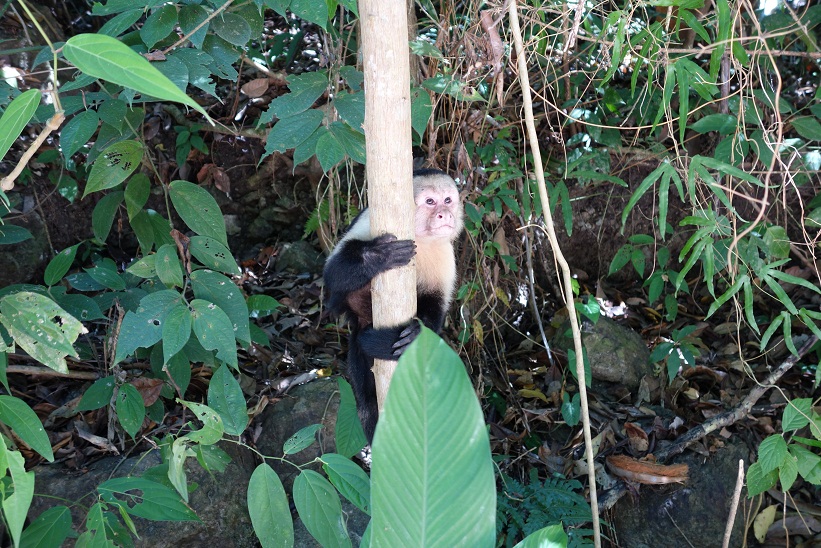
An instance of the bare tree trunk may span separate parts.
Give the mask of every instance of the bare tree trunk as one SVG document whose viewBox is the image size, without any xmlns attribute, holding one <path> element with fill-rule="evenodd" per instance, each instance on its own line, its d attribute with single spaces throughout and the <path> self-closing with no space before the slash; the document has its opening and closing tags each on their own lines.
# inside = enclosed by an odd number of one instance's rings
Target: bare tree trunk
<svg viewBox="0 0 821 548">
<path fill-rule="evenodd" d="M 359 4 L 365 83 L 365 125 L 369 206 L 371 211 L 371 229 L 373 236 L 391 232 L 401 239 L 414 239 L 414 207 L 412 180 L 412 170 L 408 30 L 406 3 L 393 0 L 361 0 Z M 416 282 L 415 261 L 406 267 L 389 271 L 376 277 L 372 285 L 374 327 L 394 326 L 408 321 L 416 312 Z M 379 406 L 381 410 L 396 362 L 376 360 L 374 368 Z"/>
</svg>

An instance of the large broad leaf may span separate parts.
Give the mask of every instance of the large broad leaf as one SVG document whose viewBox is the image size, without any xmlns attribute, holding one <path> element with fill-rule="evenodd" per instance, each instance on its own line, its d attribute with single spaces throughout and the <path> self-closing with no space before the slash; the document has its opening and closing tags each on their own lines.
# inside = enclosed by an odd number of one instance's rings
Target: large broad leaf
<svg viewBox="0 0 821 548">
<path fill-rule="evenodd" d="M 350 457 L 358 453 L 365 445 L 367 441 L 357 413 L 355 398 L 351 386 L 339 376 L 338 380 L 340 396 L 340 400 L 335 429 L 335 444 L 337 452 L 346 457 Z"/>
<path fill-rule="evenodd" d="M 84 193 L 84 197 L 93 192 L 115 187 L 121 183 L 139 167 L 144 153 L 143 145 L 139 141 L 127 140 L 112 144 L 97 158 L 92 167 Z"/>
<path fill-rule="evenodd" d="M 230 320 L 235 338 L 245 347 L 250 345 L 249 313 L 248 308 L 237 285 L 221 274 L 208 270 L 196 270 L 190 277 L 193 291 L 196 298 L 206 300 L 213 303 L 225 312 Z"/>
<path fill-rule="evenodd" d="M 282 484 L 276 473 L 268 464 L 262 463 L 254 471 L 249 482 L 247 497 L 248 510 L 254 530 L 263 548 L 291 548 L 294 544 L 294 537 L 293 522 L 289 507 L 288 499 Z"/>
<path fill-rule="evenodd" d="M 370 479 L 360 466 L 339 454 L 333 453 L 324 453 L 321 458 L 323 462 L 323 468 L 331 482 L 342 495 L 364 512 L 370 515 Z"/>
<path fill-rule="evenodd" d="M 21 454 L 17 451 L 11 451 L 7 447 L 4 439 L 0 439 L 0 472 L 3 476 L 10 475 L 10 482 L 4 479 L 4 495 L 0 503 L 5 521 L 8 526 L 8 532 L 12 539 L 15 546 L 19 545 L 21 534 L 33 496 L 34 490 L 35 476 L 33 472 L 26 472 L 24 460 Z"/>
<path fill-rule="evenodd" d="M 104 501 L 118 505 L 129 514 L 151 520 L 182 521 L 199 521 L 199 519 L 189 507 L 185 506 L 176 492 L 162 484 L 136 477 L 125 477 L 108 480 L 96 488 Z"/>
<path fill-rule="evenodd" d="M 187 181 L 178 180 L 170 183 L 169 188 L 169 193 L 171 200 L 179 215 L 190 229 L 201 235 L 210 237 L 216 240 L 227 248 L 228 244 L 223 216 L 216 201 L 207 190 Z"/>
<path fill-rule="evenodd" d="M 18 436 L 27 444 L 50 462 L 54 460 L 53 454 L 49 439 L 37 414 L 23 401 L 16 397 L 5 395 L 0 395 L 0 421 L 11 427 Z"/>
<path fill-rule="evenodd" d="M 135 438 L 141 427 L 145 417 L 145 408 L 144 401 L 139 391 L 131 384 L 126 383 L 120 386 L 116 399 L 115 406 L 115 410 L 120 423 L 126 432 L 133 438 Z"/>
<path fill-rule="evenodd" d="M 237 350 L 231 320 L 221 308 L 213 303 L 200 299 L 194 299 L 190 304 L 192 311 L 192 325 L 194 333 L 204 349 L 216 351 L 216 357 L 234 368 L 238 368 Z"/>
<path fill-rule="evenodd" d="M 222 419 L 225 433 L 232 435 L 240 435 L 245 429 L 248 423 L 248 418 L 245 398 L 239 383 L 234 377 L 229 367 L 224 364 L 214 372 L 208 387 L 208 404 Z"/>
<path fill-rule="evenodd" d="M 373 443 L 372 492 L 373 524 L 373 546 L 493 546 L 495 541 L 496 491 L 487 431 L 475 393 L 462 363 L 454 352 L 430 330 L 425 329 L 403 355 L 393 377 Z"/>
<path fill-rule="evenodd" d="M 163 290 L 146 296 L 142 299 L 136 312 L 128 312 L 125 317 L 121 326 L 116 350 L 114 363 L 117 363 L 134 352 L 137 348 L 154 346 L 161 339 L 164 324 L 169 313 L 179 304 L 183 302 L 180 294 L 171 290 Z"/>
<path fill-rule="evenodd" d="M 78 357 L 72 345 L 79 334 L 87 332 L 84 326 L 48 297 L 30 292 L 20 292 L 5 296 L 0 302 L 0 321 L 18 345 L 28 352 L 30 356 L 52 369 L 65 374 L 69 372 L 64 358 L 68 355 Z"/>
<path fill-rule="evenodd" d="M 43 512 L 23 531 L 20 543 L 20 548 L 47 548 L 57 546 L 62 546 L 64 541 L 72 531 L 71 527 L 72 523 L 70 511 L 66 506 L 58 505 Z"/>
<path fill-rule="evenodd" d="M 36 89 L 31 89 L 16 97 L 8 106 L 0 119 L 0 160 L 4 157 L 6 153 L 33 116 L 40 101 L 40 91 Z"/>
<path fill-rule="evenodd" d="M 339 497 L 331 484 L 324 477 L 312 470 L 303 470 L 293 483 L 293 497 L 296 508 L 308 532 L 324 547 L 348 547 L 352 545 L 347 533 L 341 507 Z"/>
<path fill-rule="evenodd" d="M 95 78 L 103 79 L 155 98 L 183 103 L 195 109 L 210 121 L 210 118 L 205 110 L 153 66 L 150 62 L 120 41 L 109 36 L 94 34 L 80 34 L 69 39 L 63 47 L 63 53 L 68 60 L 84 73 Z"/>
<path fill-rule="evenodd" d="M 568 538 L 563 529 L 561 524 L 556 524 L 551 526 L 541 529 L 527 536 L 524 540 L 517 544 L 514 548 L 566 548 L 568 544 Z"/>
</svg>

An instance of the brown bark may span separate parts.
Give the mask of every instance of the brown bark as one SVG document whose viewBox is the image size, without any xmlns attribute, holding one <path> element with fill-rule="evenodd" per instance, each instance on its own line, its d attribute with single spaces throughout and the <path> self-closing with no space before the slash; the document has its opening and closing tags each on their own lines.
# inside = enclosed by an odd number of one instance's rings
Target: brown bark
<svg viewBox="0 0 821 548">
<path fill-rule="evenodd" d="M 410 102 L 409 63 L 407 8 L 404 2 L 377 0 L 364 0 L 359 3 L 362 34 L 362 43 L 365 84 L 365 125 L 369 206 L 371 210 L 371 229 L 373 236 L 391 232 L 400 239 L 414 239 Z M 395 326 L 408 321 L 416 312 L 416 277 L 414 262 L 407 266 L 386 272 L 375 278 L 372 285 L 373 301 L 373 322 L 375 327 Z M 374 366 L 379 404 L 381 409 L 396 362 L 377 360 Z"/>
</svg>

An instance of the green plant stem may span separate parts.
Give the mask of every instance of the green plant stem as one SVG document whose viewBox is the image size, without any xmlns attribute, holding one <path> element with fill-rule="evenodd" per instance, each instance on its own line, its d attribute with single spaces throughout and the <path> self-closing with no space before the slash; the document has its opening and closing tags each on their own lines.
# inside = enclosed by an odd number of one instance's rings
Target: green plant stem
<svg viewBox="0 0 821 548">
<path fill-rule="evenodd" d="M 565 302 L 571 326 L 576 359 L 576 374 L 579 381 L 579 391 L 581 403 L 581 409 L 590 494 L 590 499 L 594 536 L 594 544 L 597 548 L 601 547 L 601 537 L 596 487 L 595 467 L 586 387 L 582 345 L 578 319 L 574 304 L 571 276 L 569 266 L 559 246 L 552 219 L 549 199 L 544 178 L 544 170 L 535 126 L 527 65 L 518 15 L 518 1 L 510 1 L 509 6 L 509 14 L 511 33 L 514 39 L 515 49 L 518 61 L 518 75 L 521 83 L 524 113 L 529 143 L 533 158 L 534 170 L 542 205 L 545 227 L 555 258 L 561 268 Z"/>
</svg>

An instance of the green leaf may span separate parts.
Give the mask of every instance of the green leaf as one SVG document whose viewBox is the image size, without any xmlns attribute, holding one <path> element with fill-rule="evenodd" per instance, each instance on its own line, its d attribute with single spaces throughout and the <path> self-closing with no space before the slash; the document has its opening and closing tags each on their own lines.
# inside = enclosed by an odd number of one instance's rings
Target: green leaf
<svg viewBox="0 0 821 548">
<path fill-rule="evenodd" d="M 178 494 L 173 490 L 159 483 L 137 477 L 124 477 L 109 480 L 101 484 L 97 489 L 104 501 L 123 507 L 131 515 L 155 521 L 200 521 L 192 510 L 182 503 Z"/>
<path fill-rule="evenodd" d="M 340 376 L 338 380 L 340 395 L 340 399 L 335 428 L 335 450 L 347 458 L 357 454 L 365 445 L 367 441 L 357 413 L 355 398 L 351 386 Z"/>
<path fill-rule="evenodd" d="M 98 264 L 93 267 L 85 269 L 86 273 L 96 282 L 105 287 L 117 291 L 121 291 L 126 289 L 125 281 L 119 273 L 115 264 L 109 260 Z"/>
<path fill-rule="evenodd" d="M 52 300 L 39 294 L 24 291 L 3 297 L 0 301 L 0 321 L 18 345 L 24 349 L 34 359 L 54 370 L 64 374 L 69 373 L 65 360 L 66 356 L 79 357 L 72 346 L 78 335 L 87 331 L 80 322 L 68 314 Z"/>
<path fill-rule="evenodd" d="M 337 121 L 330 124 L 329 130 L 343 147 L 350 158 L 356 162 L 364 165 L 366 161 L 365 139 L 363 134 L 355 131 L 346 124 Z"/>
<path fill-rule="evenodd" d="M 561 413 L 562 417 L 569 427 L 573 427 L 577 425 L 581 418 L 580 397 L 578 393 L 574 394 L 572 400 L 566 392 L 563 396 L 563 403 L 561 407 Z"/>
<path fill-rule="evenodd" d="M 789 491 L 797 478 L 798 473 L 797 460 L 794 456 L 788 454 L 778 471 L 779 476 L 784 492 Z"/>
<path fill-rule="evenodd" d="M 308 111 L 286 118 L 280 119 L 274 126 L 269 133 L 266 141 L 265 152 L 265 157 L 275 152 L 283 152 L 295 148 L 308 138 L 321 125 L 324 118 L 323 112 L 319 110 L 308 110 Z"/>
<path fill-rule="evenodd" d="M 329 132 L 321 136 L 318 140 L 316 146 L 316 155 L 321 167 L 323 171 L 328 172 L 346 157 L 346 152 L 342 146 L 332 133 Z"/>
<path fill-rule="evenodd" d="M 791 444 L 789 450 L 791 455 L 796 456 L 798 470 L 799 474 L 807 481 L 815 485 L 821 485 L 821 456 L 799 445 Z"/>
<path fill-rule="evenodd" d="M 86 390 L 77 406 L 77 410 L 81 412 L 95 410 L 101 408 L 110 403 L 114 393 L 115 385 L 115 376 L 108 376 L 97 380 Z"/>
<path fill-rule="evenodd" d="M 323 462 L 323 469 L 331 482 L 342 495 L 363 512 L 370 515 L 370 480 L 363 470 L 348 458 L 336 453 L 324 453 L 321 458 Z"/>
<path fill-rule="evenodd" d="M 12 428 L 17 435 L 30 447 L 50 462 L 54 460 L 52 449 L 49 439 L 37 414 L 23 401 L 16 397 L 5 395 L 0 395 L 0 421 Z"/>
<path fill-rule="evenodd" d="M 317 24 L 324 30 L 328 31 L 328 23 L 329 17 L 328 8 L 326 2 L 311 0 L 291 0 L 289 8 L 296 16 L 303 20 Z"/>
<path fill-rule="evenodd" d="M 192 324 L 191 313 L 188 308 L 184 303 L 179 303 L 172 308 L 168 313 L 162 327 L 163 355 L 163 365 L 167 365 L 174 355 L 181 351 L 188 342 L 191 337 L 192 331 Z"/>
<path fill-rule="evenodd" d="M 248 297 L 246 304 L 249 312 L 249 316 L 253 318 L 263 318 L 273 314 L 276 310 L 283 306 L 278 301 L 269 295 L 257 294 Z"/>
<path fill-rule="evenodd" d="M 312 424 L 301 429 L 284 442 L 283 447 L 283 451 L 284 455 L 288 455 L 297 453 L 312 445 L 316 440 L 315 433 L 322 428 L 322 424 Z"/>
<path fill-rule="evenodd" d="M 19 243 L 33 238 L 33 236 L 29 230 L 19 226 L 9 224 L 0 225 L 0 245 L 10 245 Z"/>
<path fill-rule="evenodd" d="M 108 36 L 96 34 L 79 34 L 69 39 L 63 47 L 63 53 L 68 60 L 84 73 L 95 78 L 103 79 L 158 99 L 178 102 L 190 106 L 211 121 L 206 111 L 190 97 L 149 63 L 146 59 L 118 40 Z"/>
<path fill-rule="evenodd" d="M 185 35 L 189 35 L 189 39 L 191 43 L 197 50 L 201 49 L 209 27 L 210 23 L 206 23 L 201 27 L 195 33 L 191 34 L 200 24 L 208 18 L 209 14 L 207 10 L 199 5 L 185 5 L 180 8 L 178 16 L 180 27 Z"/>
<path fill-rule="evenodd" d="M 424 135 L 425 131 L 433 113 L 433 107 L 429 93 L 422 88 L 414 87 L 411 91 L 411 122 L 413 130 L 420 136 Z M 356 130 L 358 126 L 352 123 L 351 126 Z"/>
<path fill-rule="evenodd" d="M 76 256 L 77 250 L 81 244 L 75 244 L 75 245 L 65 249 L 59 253 L 50 261 L 45 270 L 44 279 L 46 285 L 51 286 L 56 285 L 61 280 L 73 263 Z"/>
<path fill-rule="evenodd" d="M 774 259 L 783 259 L 788 257 L 790 252 L 790 240 L 785 229 L 780 226 L 771 226 L 765 231 L 763 239 L 767 249 L 767 253 Z"/>
<path fill-rule="evenodd" d="M 237 353 L 233 327 L 229 318 L 223 310 L 213 303 L 200 299 L 194 299 L 190 304 L 192 310 L 193 330 L 201 345 L 207 350 L 216 350 L 216 358 L 235 368 L 238 367 Z"/>
<path fill-rule="evenodd" d="M 182 267 L 180 260 L 177 254 L 177 247 L 170 244 L 164 244 L 157 249 L 155 261 L 156 274 L 166 287 L 170 288 L 177 287 L 181 288 L 184 283 Z"/>
<path fill-rule="evenodd" d="M 440 338 L 424 327 L 422 332 L 400 358 L 376 431 L 373 446 L 372 484 L 373 544 L 385 546 L 421 546 L 436 545 L 493 546 L 495 541 L 496 489 L 487 430 L 472 384 L 460 359 Z"/>
<path fill-rule="evenodd" d="M 190 182 L 178 180 L 170 183 L 169 188 L 170 198 L 177 212 L 189 228 L 200 235 L 211 237 L 227 248 L 228 244 L 223 216 L 216 201 L 208 191 Z"/>
<path fill-rule="evenodd" d="M 290 548 L 294 546 L 294 535 L 293 524 L 288 499 L 283 486 L 276 472 L 267 463 L 261 463 L 254 471 L 248 484 L 247 505 L 254 531 L 263 548 Z"/>
<path fill-rule="evenodd" d="M 11 146 L 34 115 L 40 100 L 41 95 L 39 89 L 30 89 L 14 99 L 8 106 L 0 119 L 0 159 L 3 159 Z"/>
<path fill-rule="evenodd" d="M 139 167 L 144 153 L 143 145 L 139 142 L 131 140 L 117 142 L 109 146 L 95 161 L 91 169 L 83 196 L 84 197 L 94 192 L 115 187 L 121 183 Z"/>
<path fill-rule="evenodd" d="M 241 273 L 240 269 L 228 248 L 216 240 L 207 236 L 192 236 L 189 247 L 192 256 L 195 258 L 204 266 L 231 275 L 237 276 Z"/>
<path fill-rule="evenodd" d="M 142 40 L 150 50 L 157 42 L 167 37 L 173 30 L 177 23 L 177 10 L 176 6 L 168 4 L 161 7 L 153 11 L 148 17 L 140 30 L 140 36 Z"/>
<path fill-rule="evenodd" d="M 351 543 L 346 530 L 339 498 L 332 485 L 317 472 L 310 470 L 303 470 L 294 481 L 293 490 L 294 503 L 302 521 L 308 531 L 324 548 L 335 547 L 350 547 Z"/>
<path fill-rule="evenodd" d="M 798 398 L 788 402 L 784 410 L 782 421 L 782 431 L 788 432 L 800 429 L 809 424 L 809 418 L 812 412 L 812 400 L 809 398 Z"/>
<path fill-rule="evenodd" d="M 342 119 L 343 119 L 354 129 L 358 131 L 364 131 L 364 118 L 365 106 L 364 93 L 361 92 L 351 93 L 342 90 L 335 98 L 333 104 Z M 421 91 L 424 96 L 428 97 L 427 92 Z"/>
<path fill-rule="evenodd" d="M 519 543 L 514 546 L 514 548 L 566 548 L 568 545 L 568 538 L 561 524 L 556 524 L 541 529 L 529 535 Z"/>
<path fill-rule="evenodd" d="M 0 472 L 5 477 L 7 470 L 10 476 L 10 481 L 4 480 L 3 498 L 0 502 L 5 523 L 7 524 L 7 532 L 11 537 L 14 545 L 18 546 L 29 508 L 33 499 L 35 476 L 34 472 L 26 472 L 24 460 L 21 454 L 17 451 L 8 450 L 4 436 L 0 441 Z"/>
<path fill-rule="evenodd" d="M 175 291 L 169 290 L 163 290 L 148 295 L 141 300 L 138 309 L 134 312 L 127 312 L 120 329 L 114 363 L 118 363 L 128 356 L 133 354 L 136 349 L 141 347 L 146 348 L 152 346 L 161 340 L 163 325 L 168 314 L 174 307 L 183 302 L 181 295 Z"/>
<path fill-rule="evenodd" d="M 144 257 L 132 263 L 126 270 L 128 273 L 141 278 L 147 279 L 155 277 L 157 275 L 156 270 L 156 255 L 152 254 Z"/>
<path fill-rule="evenodd" d="M 108 194 L 101 199 L 96 205 L 92 213 L 92 226 L 95 237 L 99 242 L 105 242 L 111 230 L 115 217 L 120 205 L 123 201 L 124 196 L 124 192 L 120 191 L 116 191 Z"/>
<path fill-rule="evenodd" d="M 211 20 L 211 27 L 216 34 L 231 44 L 242 47 L 246 45 L 251 39 L 251 28 L 247 21 L 241 16 L 230 12 L 224 12 Z"/>
<path fill-rule="evenodd" d="M 147 176 L 139 172 L 131 178 L 126 186 L 124 197 L 128 214 L 130 220 L 138 213 L 140 212 L 147 202 L 150 194 L 150 189 L 151 183 Z"/>
<path fill-rule="evenodd" d="M 280 119 L 288 118 L 307 111 L 325 93 L 329 84 L 328 75 L 323 72 L 308 72 L 301 75 L 288 77 L 288 85 L 290 92 L 273 99 L 269 106 L 269 111 Z"/>
<path fill-rule="evenodd" d="M 208 406 L 194 402 L 187 402 L 183 401 L 182 403 L 193 412 L 196 417 L 203 425 L 201 429 L 197 430 L 192 430 L 183 437 L 190 440 L 195 444 L 212 445 L 221 440 L 225 431 L 224 423 L 217 411 Z M 222 365 L 221 369 L 226 367 Z"/>
<path fill-rule="evenodd" d="M 206 471 L 222 473 L 231 462 L 231 457 L 224 451 L 215 445 L 196 445 L 194 448 L 198 462 Z"/>
<path fill-rule="evenodd" d="M 239 436 L 245 429 L 248 423 L 248 417 L 245 398 L 239 383 L 235 378 L 227 365 L 222 365 L 214 372 L 208 387 L 208 405 L 221 416 L 226 434 Z"/>
<path fill-rule="evenodd" d="M 761 463 L 757 462 L 750 465 L 747 472 L 746 480 L 747 484 L 748 498 L 751 498 L 766 491 L 774 486 L 778 478 L 777 471 L 773 470 L 766 473 L 762 470 Z"/>
<path fill-rule="evenodd" d="M 143 398 L 137 389 L 131 384 L 126 383 L 120 386 L 117 395 L 115 403 L 115 410 L 119 421 L 125 431 L 134 439 L 139 431 L 145 417 L 145 407 Z"/>
<path fill-rule="evenodd" d="M 691 124 L 690 128 L 701 134 L 713 131 L 717 132 L 721 135 L 733 135 L 738 129 L 739 125 L 736 116 L 728 114 L 710 114 Z"/>
<path fill-rule="evenodd" d="M 62 545 L 65 540 L 72 532 L 72 521 L 70 511 L 66 506 L 58 505 L 44 511 L 24 530 L 20 539 L 20 548 L 49 548 Z"/>
<path fill-rule="evenodd" d="M 228 316 L 232 328 L 230 332 L 246 348 L 250 343 L 250 333 L 248 317 L 248 310 L 241 292 L 235 283 L 221 274 L 207 270 L 197 270 L 191 274 L 191 285 L 196 298 L 205 300 L 215 304 Z"/>
<path fill-rule="evenodd" d="M 60 131 L 60 146 L 64 158 L 69 159 L 87 143 L 93 136 L 96 132 L 99 121 L 99 115 L 94 111 L 90 110 L 86 110 L 74 116 Z"/>
<path fill-rule="evenodd" d="M 814 117 L 805 116 L 801 117 L 798 117 L 791 120 L 791 124 L 798 134 L 806 139 L 816 141 L 821 141 L 821 123 Z"/>
<path fill-rule="evenodd" d="M 764 473 L 769 472 L 778 468 L 784 460 L 787 455 L 787 445 L 783 437 L 777 434 L 770 436 L 761 442 L 758 451 L 758 461 Z"/>
</svg>

